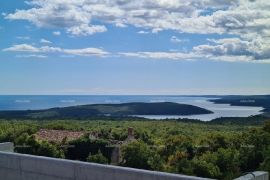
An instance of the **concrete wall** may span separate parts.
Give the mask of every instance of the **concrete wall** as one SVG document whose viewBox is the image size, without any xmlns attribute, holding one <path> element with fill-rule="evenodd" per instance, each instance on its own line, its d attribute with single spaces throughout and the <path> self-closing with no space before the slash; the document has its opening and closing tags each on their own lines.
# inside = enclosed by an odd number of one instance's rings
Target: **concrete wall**
<svg viewBox="0 0 270 180">
<path fill-rule="evenodd" d="M 260 171 L 254 171 L 256 172 L 252 172 L 240 177 L 234 180 L 269 180 L 269 176 L 268 172 Z"/>
<path fill-rule="evenodd" d="M 203 178 L 181 175 L 150 171 L 128 168 L 106 165 L 102 165 L 91 163 L 87 163 L 76 161 L 67 160 L 51 158 L 28 155 L 6 152 L 0 152 L 0 179 L 4 178 L 6 180 L 203 180 Z"/>
<path fill-rule="evenodd" d="M 14 150 L 14 144 L 10 142 L 6 142 L 4 143 L 0 143 L 0 151 L 11 152 L 15 151 Z"/>
</svg>

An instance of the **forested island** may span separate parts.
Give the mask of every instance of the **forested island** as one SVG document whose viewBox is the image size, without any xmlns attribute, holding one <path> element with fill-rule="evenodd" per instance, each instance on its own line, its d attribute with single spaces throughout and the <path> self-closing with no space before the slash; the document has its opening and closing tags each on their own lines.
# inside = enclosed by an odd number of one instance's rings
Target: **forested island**
<svg viewBox="0 0 270 180">
<path fill-rule="evenodd" d="M 133 115 L 188 115 L 207 114 L 214 113 L 206 109 L 191 105 L 174 103 L 170 102 L 150 103 L 145 103 L 140 102 L 136 103 L 111 104 L 102 104 L 84 105 L 68 107 L 56 108 L 41 110 L 2 111 L 0 111 L 0 118 L 5 118 L 12 119 L 16 118 L 21 119 L 44 119 L 48 118 L 63 119 L 85 119 L 89 118 L 106 116 L 117 117 L 125 117 Z"/>
</svg>

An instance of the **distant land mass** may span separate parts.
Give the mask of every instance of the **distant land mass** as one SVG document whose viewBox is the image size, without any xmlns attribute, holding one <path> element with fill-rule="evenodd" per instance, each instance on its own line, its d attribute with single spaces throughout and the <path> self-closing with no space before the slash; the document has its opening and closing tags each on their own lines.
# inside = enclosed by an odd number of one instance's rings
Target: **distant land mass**
<svg viewBox="0 0 270 180">
<path fill-rule="evenodd" d="M 46 109 L 44 110 L 31 110 L 9 111 L 0 111 L 0 119 L 16 119 L 14 118 L 22 119 L 44 119 L 48 118 L 71 119 L 84 119 L 101 116 L 122 117 L 122 116 L 126 117 L 134 115 L 190 115 L 209 114 L 213 113 L 213 112 L 203 108 L 191 105 L 174 103 L 172 102 L 145 103 L 140 102 L 136 102 L 132 103 L 112 104 L 101 104 L 83 105 L 67 107 Z"/>
<path fill-rule="evenodd" d="M 229 104 L 233 106 L 244 106 L 257 107 L 261 107 L 265 108 L 261 111 L 264 113 L 262 114 L 270 117 L 270 95 L 232 95 L 228 96 L 224 96 L 220 97 L 217 99 L 212 99 L 208 101 L 210 101 L 219 104 Z"/>
</svg>

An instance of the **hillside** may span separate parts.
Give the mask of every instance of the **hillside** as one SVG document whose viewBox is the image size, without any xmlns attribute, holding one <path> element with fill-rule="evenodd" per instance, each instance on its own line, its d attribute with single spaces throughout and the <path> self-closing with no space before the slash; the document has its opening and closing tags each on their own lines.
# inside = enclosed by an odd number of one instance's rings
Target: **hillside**
<svg viewBox="0 0 270 180">
<path fill-rule="evenodd" d="M 9 119 L 13 118 L 24 119 L 45 119 L 49 118 L 72 119 L 83 119 L 100 116 L 109 116 L 113 117 L 117 116 L 118 117 L 134 115 L 186 115 L 207 114 L 214 113 L 210 111 L 199 107 L 191 105 L 182 104 L 167 102 L 163 102 L 159 103 L 134 103 L 112 104 L 101 104 L 85 105 L 68 107 L 60 108 L 54 108 L 43 110 L 38 110 L 16 111 L 0 111 L 0 118 L 3 119 L 7 118 Z"/>
</svg>

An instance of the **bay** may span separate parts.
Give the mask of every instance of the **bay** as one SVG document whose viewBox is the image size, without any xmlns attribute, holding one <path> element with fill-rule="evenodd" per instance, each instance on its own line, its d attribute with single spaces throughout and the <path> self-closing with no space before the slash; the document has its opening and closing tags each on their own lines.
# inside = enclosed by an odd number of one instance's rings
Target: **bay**
<svg viewBox="0 0 270 180">
<path fill-rule="evenodd" d="M 143 117 L 151 119 L 164 119 L 181 118 L 198 119 L 204 121 L 209 121 L 216 118 L 221 117 L 246 117 L 261 114 L 262 107 L 235 106 L 232 106 L 228 104 L 216 104 L 208 100 L 218 97 L 200 96 L 192 96 L 158 95 L 130 95 L 132 96 L 124 95 L 6 95 L 8 96 L 0 95 L 0 110 L 35 110 L 52 108 L 57 107 L 64 107 L 80 105 L 93 104 L 108 104 L 112 103 L 114 104 L 132 102 L 175 102 L 177 103 L 194 105 L 200 107 L 210 110 L 214 112 L 213 114 L 195 115 L 188 116 L 160 115 L 141 115 L 138 117 Z"/>
</svg>

